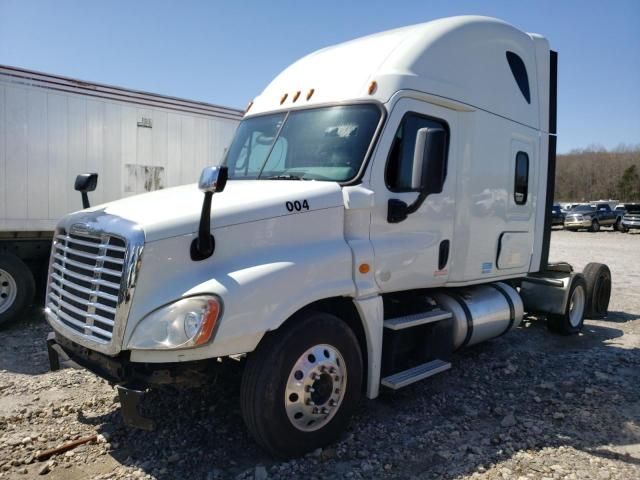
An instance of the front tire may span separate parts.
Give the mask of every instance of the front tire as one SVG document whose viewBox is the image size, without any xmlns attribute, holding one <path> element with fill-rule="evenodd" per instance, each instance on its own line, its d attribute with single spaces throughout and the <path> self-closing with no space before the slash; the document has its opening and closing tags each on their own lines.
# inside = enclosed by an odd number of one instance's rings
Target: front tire
<svg viewBox="0 0 640 480">
<path fill-rule="evenodd" d="M 616 224 L 616 230 L 622 233 L 625 233 L 629 231 L 629 230 L 622 222 L 622 220 L 619 220 Z"/>
<path fill-rule="evenodd" d="M 563 314 L 549 314 L 547 317 L 547 326 L 550 331 L 563 335 L 569 335 L 579 333 L 583 327 L 587 302 L 587 285 L 583 275 L 577 274 L 572 279 L 569 289 L 568 300 Z"/>
<path fill-rule="evenodd" d="M 339 318 L 323 312 L 307 311 L 293 317 L 285 327 L 267 334 L 258 347 L 248 358 L 241 384 L 241 412 L 248 429 L 258 444 L 272 455 L 285 458 L 296 457 L 335 441 L 340 435 L 356 407 L 361 395 L 363 365 L 360 347 L 352 330 Z"/>
<path fill-rule="evenodd" d="M 593 232 L 598 232 L 600 229 L 600 225 L 598 220 L 594 219 L 590 228 L 590 231 Z"/>
<path fill-rule="evenodd" d="M 17 257 L 11 254 L 0 254 L 0 325 L 7 323 L 21 314 L 27 306 L 31 304 L 33 300 L 35 288 L 35 283 L 33 275 L 31 271 L 24 262 Z"/>
</svg>

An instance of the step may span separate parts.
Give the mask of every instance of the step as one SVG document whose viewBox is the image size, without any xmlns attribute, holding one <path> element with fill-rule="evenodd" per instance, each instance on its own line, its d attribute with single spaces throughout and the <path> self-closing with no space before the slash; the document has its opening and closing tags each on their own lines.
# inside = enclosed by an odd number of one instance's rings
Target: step
<svg viewBox="0 0 640 480">
<path fill-rule="evenodd" d="M 447 370 L 451 368 L 451 363 L 438 359 L 436 359 L 409 369 L 405 370 L 383 378 L 380 383 L 386 387 L 396 390 L 404 387 L 420 380 L 427 378 L 436 374 Z"/>
<path fill-rule="evenodd" d="M 384 327 L 393 330 L 399 330 L 448 319 L 453 316 L 450 312 L 439 309 L 435 309 L 430 311 L 389 319 L 384 321 Z"/>
</svg>

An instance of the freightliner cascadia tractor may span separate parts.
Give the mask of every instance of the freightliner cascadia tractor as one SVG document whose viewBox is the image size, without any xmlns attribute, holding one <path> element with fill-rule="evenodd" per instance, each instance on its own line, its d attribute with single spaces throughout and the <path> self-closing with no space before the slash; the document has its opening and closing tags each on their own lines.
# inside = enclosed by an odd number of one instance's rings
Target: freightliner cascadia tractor
<svg viewBox="0 0 640 480">
<path fill-rule="evenodd" d="M 374 399 L 382 389 L 398 389 L 448 369 L 454 351 L 504 334 L 519 326 L 525 312 L 545 315 L 549 330 L 568 335 L 581 330 L 586 313 L 593 318 L 607 314 L 611 283 L 607 266 L 591 263 L 581 274 L 565 263 L 548 263 L 555 170 L 557 56 L 543 36 L 525 33 L 501 21 L 483 17 L 453 17 L 371 35 L 309 54 L 286 69 L 250 104 L 222 164 L 205 168 L 198 184 L 157 191 L 89 208 L 64 217 L 57 226 L 51 257 L 45 314 L 54 330 L 47 340 L 53 370 L 63 356 L 117 385 L 125 424 L 151 429 L 154 423 L 137 409 L 145 390 L 171 384 L 206 382 L 230 364 L 242 363 L 241 410 L 248 430 L 262 447 L 278 457 L 297 456 L 338 439 L 362 395 Z M 86 193 L 92 182 L 81 176 L 76 187 Z"/>
</svg>

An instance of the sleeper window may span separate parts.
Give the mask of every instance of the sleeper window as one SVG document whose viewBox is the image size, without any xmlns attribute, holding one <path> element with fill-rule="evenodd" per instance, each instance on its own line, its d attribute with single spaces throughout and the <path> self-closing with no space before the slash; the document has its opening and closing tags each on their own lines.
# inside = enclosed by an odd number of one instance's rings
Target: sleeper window
<svg viewBox="0 0 640 480">
<path fill-rule="evenodd" d="M 408 113 L 404 117 L 396 133 L 390 150 L 385 173 L 385 181 L 389 189 L 395 192 L 412 191 L 411 182 L 414 154 L 417 132 L 423 128 L 439 128 L 448 131 L 447 126 L 442 122 L 419 115 L 415 113 Z M 444 164 L 444 171 L 446 177 L 446 164 Z"/>
<path fill-rule="evenodd" d="M 514 194 L 514 202 L 519 205 L 523 205 L 527 202 L 528 190 L 529 160 L 528 154 L 524 152 L 520 151 L 516 154 L 515 169 Z"/>
</svg>

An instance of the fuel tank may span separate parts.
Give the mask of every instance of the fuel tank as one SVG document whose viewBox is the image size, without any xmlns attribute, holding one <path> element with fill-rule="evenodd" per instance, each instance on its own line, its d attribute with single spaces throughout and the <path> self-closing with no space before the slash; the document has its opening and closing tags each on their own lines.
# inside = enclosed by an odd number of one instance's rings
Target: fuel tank
<svg viewBox="0 0 640 480">
<path fill-rule="evenodd" d="M 518 326 L 522 320 L 524 312 L 523 303 L 517 291 L 507 283 L 498 282 L 487 284 L 457 289 L 443 290 L 433 295 L 434 300 L 444 309 L 452 313 L 453 317 L 453 341 L 455 349 L 474 344 L 499 336 Z"/>
</svg>

